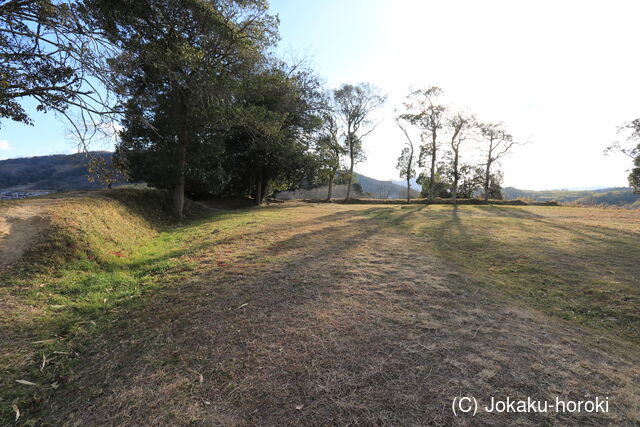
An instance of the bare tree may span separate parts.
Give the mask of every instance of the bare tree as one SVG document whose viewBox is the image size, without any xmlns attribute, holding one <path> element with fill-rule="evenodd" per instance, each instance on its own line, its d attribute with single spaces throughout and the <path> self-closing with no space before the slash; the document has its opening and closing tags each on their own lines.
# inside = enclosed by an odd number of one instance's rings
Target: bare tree
<svg viewBox="0 0 640 427">
<path fill-rule="evenodd" d="M 512 135 L 506 132 L 502 123 L 480 123 L 478 127 L 481 137 L 486 145 L 485 155 L 484 192 L 484 200 L 488 203 L 491 177 L 491 168 L 496 161 L 508 154 L 513 147 L 518 144 L 513 139 Z"/>
<path fill-rule="evenodd" d="M 65 118 L 79 142 L 79 150 L 88 151 L 87 144 L 107 123 L 113 123 L 117 113 L 114 108 L 115 100 L 112 96 L 113 81 L 107 61 L 114 56 L 117 50 L 87 16 L 87 11 L 79 2 L 68 0 L 42 0 L 36 1 L 14 0 L 0 0 L 0 81 L 0 119 L 5 118 L 27 124 L 34 124 L 23 104 L 26 99 L 35 100 L 37 111 L 53 111 Z"/>
<path fill-rule="evenodd" d="M 368 135 L 377 127 L 368 119 L 372 112 L 381 107 L 386 100 L 386 96 L 380 94 L 378 89 L 367 83 L 360 83 L 356 85 L 344 84 L 333 92 L 334 109 L 341 120 L 343 127 L 344 145 L 349 157 L 350 162 L 346 200 L 350 199 L 354 167 L 357 162 L 364 160 L 364 154 L 362 146 L 362 139 Z"/>
<path fill-rule="evenodd" d="M 444 116 L 446 111 L 446 107 L 439 103 L 439 98 L 442 94 L 442 90 L 436 86 L 423 90 L 418 90 L 414 91 L 408 96 L 409 101 L 404 105 L 410 112 L 404 115 L 407 121 L 416 126 L 421 130 L 424 143 L 426 138 L 426 143 L 421 146 L 420 159 L 420 163 L 423 163 L 425 157 L 430 157 L 429 199 L 433 200 L 435 196 L 435 181 L 437 157 L 439 145 L 438 136 L 444 125 Z"/>
<path fill-rule="evenodd" d="M 316 145 L 316 150 L 320 164 L 320 171 L 328 180 L 327 201 L 331 201 L 334 179 L 340 167 L 341 162 L 341 158 L 345 151 L 338 138 L 339 131 L 337 122 L 333 112 L 326 112 L 323 116 L 323 128 L 322 133 Z"/>
<path fill-rule="evenodd" d="M 401 116 L 395 119 L 396 123 L 405 135 L 406 139 L 405 145 L 398 160 L 398 163 L 396 167 L 400 172 L 400 177 L 406 179 L 407 187 L 407 202 L 410 202 L 411 194 L 410 180 L 416 175 L 414 155 L 415 151 L 414 144 L 406 129 L 400 121 L 405 119 Z"/>
<path fill-rule="evenodd" d="M 452 199 L 455 205 L 457 202 L 458 185 L 460 177 L 460 169 L 459 165 L 460 149 L 462 142 L 468 137 L 470 132 L 475 128 L 475 118 L 471 115 L 459 112 L 446 118 L 445 125 L 450 129 L 450 146 L 453 154 L 452 165 L 453 182 L 452 189 Z"/>
<path fill-rule="evenodd" d="M 619 127 L 619 133 L 627 133 L 627 139 L 624 143 L 616 142 L 605 150 L 605 154 L 608 154 L 612 152 L 619 152 L 631 158 L 633 163 L 633 166 L 628 176 L 628 181 L 634 192 L 640 194 L 640 119 L 636 119 Z"/>
</svg>

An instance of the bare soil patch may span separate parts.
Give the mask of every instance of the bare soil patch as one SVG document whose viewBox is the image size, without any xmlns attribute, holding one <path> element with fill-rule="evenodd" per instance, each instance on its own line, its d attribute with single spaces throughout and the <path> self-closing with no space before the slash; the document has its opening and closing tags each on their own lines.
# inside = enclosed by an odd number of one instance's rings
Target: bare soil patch
<svg viewBox="0 0 640 427">
<path fill-rule="evenodd" d="M 0 269 L 8 267 L 19 259 L 32 242 L 34 238 L 46 228 L 48 222 L 46 218 L 44 203 L 40 200 L 36 201 L 24 201 L 16 203 L 8 203 L 0 205 Z"/>
</svg>

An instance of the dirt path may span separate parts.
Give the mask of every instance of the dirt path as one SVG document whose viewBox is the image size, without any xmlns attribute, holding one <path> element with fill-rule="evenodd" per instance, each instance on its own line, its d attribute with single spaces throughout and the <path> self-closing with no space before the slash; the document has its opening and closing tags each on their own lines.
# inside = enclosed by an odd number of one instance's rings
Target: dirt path
<svg viewBox="0 0 640 427">
<path fill-rule="evenodd" d="M 8 203 L 0 205 L 0 269 L 9 266 L 18 260 L 31 243 L 33 239 L 46 227 L 47 223 L 45 215 L 45 205 L 42 200 L 27 200 L 15 203 Z"/>
<path fill-rule="evenodd" d="M 603 349 L 615 347 L 608 339 L 525 309 L 469 282 L 451 265 L 430 253 L 418 242 L 351 212 L 352 207 L 293 207 L 287 220 L 205 250 L 197 259 L 200 265 L 212 265 L 187 283 L 154 297 L 144 308 L 129 313 L 85 352 L 68 382 L 45 407 L 53 424 L 63 421 L 71 425 L 485 425 L 631 425 L 640 422 L 640 359 L 634 355 L 621 356 Z M 609 397 L 608 414 L 488 414 L 480 410 L 476 416 L 454 416 L 451 409 L 453 398 L 473 395 L 484 407 L 492 398 L 582 400 Z M 239 244 L 254 247 L 252 255 L 234 256 Z M 221 260 L 230 267 L 217 268 Z"/>
</svg>

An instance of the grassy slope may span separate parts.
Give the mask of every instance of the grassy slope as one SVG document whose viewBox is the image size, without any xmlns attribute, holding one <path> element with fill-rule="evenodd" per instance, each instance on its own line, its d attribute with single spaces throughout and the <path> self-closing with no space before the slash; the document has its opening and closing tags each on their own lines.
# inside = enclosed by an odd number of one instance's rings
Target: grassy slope
<svg viewBox="0 0 640 427">
<path fill-rule="evenodd" d="M 150 303 L 161 288 L 182 287 L 202 277 L 220 274 L 222 280 L 234 280 L 245 272 L 290 262 L 289 258 L 260 248 L 270 244 L 269 230 L 272 224 L 282 225 L 294 218 L 300 225 L 316 227 L 319 222 L 302 208 L 254 209 L 214 213 L 181 227 L 170 226 L 156 207 L 164 203 L 158 195 L 148 192 L 114 191 L 107 197 L 68 197 L 50 207 L 53 231 L 34 248 L 17 275 L 1 277 L 0 295 L 13 304 L 2 314 L 0 340 L 0 420 L 10 420 L 14 415 L 10 405 L 15 404 L 26 414 L 32 413 L 48 395 L 74 375 L 77 353 L 86 354 L 109 346 L 110 332 L 115 325 L 128 325 L 128 313 Z M 609 331 L 636 342 L 640 342 L 640 320 L 637 313 L 640 294 L 637 261 L 640 251 L 640 218 L 627 211 L 575 208 L 464 206 L 456 209 L 450 206 L 394 206 L 374 207 L 325 205 L 326 218 L 346 214 L 356 217 L 365 215 L 416 236 L 431 249 L 451 260 L 475 281 L 501 289 L 533 306 L 555 315 Z M 38 386 L 16 385 L 17 378 L 32 381 Z M 162 307 L 173 304 L 167 300 Z"/>
<path fill-rule="evenodd" d="M 365 211 L 369 216 L 400 228 L 428 242 L 433 249 L 454 262 L 469 276 L 480 283 L 501 289 L 513 296 L 549 314 L 590 326 L 600 327 L 616 335 L 640 343 L 640 270 L 638 263 L 640 256 L 640 215 L 631 211 L 615 209 L 555 207 L 465 206 L 455 207 L 434 205 L 411 210 L 395 207 L 376 208 Z"/>
<path fill-rule="evenodd" d="M 162 212 L 163 198 L 159 193 L 130 190 L 120 190 L 108 193 L 96 193 L 91 197 L 81 194 L 70 194 L 45 198 L 50 227 L 38 240 L 19 265 L 0 277 L 0 299 L 5 306 L 0 314 L 0 372 L 0 399 L 26 408 L 39 399 L 31 387 L 16 387 L 15 380 L 35 377 L 54 388 L 64 381 L 66 373 L 72 364 L 74 340 L 104 325 L 104 320 L 112 312 L 128 305 L 157 285 L 153 275 L 171 267 L 171 261 L 161 258 L 167 251 L 158 230 L 165 226 L 166 217 Z M 6 416 L 11 407 L 3 403 L 2 414 Z M 56 367 L 45 371 L 42 366 L 41 362 Z"/>
<path fill-rule="evenodd" d="M 35 243 L 22 262 L 9 272 L 0 275 L 0 303 L 5 303 L 0 319 L 0 420 L 9 420 L 14 416 L 13 403 L 24 412 L 36 407 L 48 390 L 58 388 L 72 373 L 78 348 L 90 350 L 92 338 L 109 329 L 109 325 L 143 303 L 159 289 L 183 283 L 202 269 L 212 268 L 207 261 L 200 265 L 193 257 L 195 253 L 241 234 L 254 219 L 266 216 L 258 211 L 237 211 L 213 213 L 201 207 L 192 206 L 189 226 L 177 227 L 170 222 L 165 198 L 155 191 L 119 189 L 106 192 L 69 194 L 42 198 L 48 202 L 47 212 L 51 222 L 50 230 Z M 35 382 L 37 386 L 16 385 L 15 381 L 24 379 Z M 265 217 L 273 220 L 283 214 L 271 213 Z M 208 220 L 196 220 L 204 214 L 208 215 Z M 217 268 L 224 268 L 228 264 L 220 262 Z"/>
</svg>

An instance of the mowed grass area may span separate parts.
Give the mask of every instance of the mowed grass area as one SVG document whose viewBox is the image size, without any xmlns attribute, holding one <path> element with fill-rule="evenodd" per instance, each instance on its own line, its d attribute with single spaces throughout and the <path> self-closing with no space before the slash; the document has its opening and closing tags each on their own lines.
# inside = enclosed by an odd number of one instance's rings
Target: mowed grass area
<svg viewBox="0 0 640 427">
<path fill-rule="evenodd" d="M 497 288 L 518 299 L 551 315 L 597 328 L 640 344 L 640 213 L 632 210 L 595 208 L 532 206 L 464 206 L 428 205 L 419 207 L 407 206 L 373 208 L 361 212 L 372 218 L 407 232 L 423 241 L 429 248 L 450 261 L 470 278 L 484 285 Z"/>
<path fill-rule="evenodd" d="M 594 393 L 615 390 L 625 409 L 609 420 L 640 419 L 631 402 L 637 396 L 633 365 L 615 355 L 608 340 L 605 353 L 578 351 L 575 330 L 544 330 L 536 316 L 512 310 L 512 297 L 544 311 L 638 342 L 638 267 L 638 218 L 630 211 L 579 208 L 409 205 L 379 206 L 292 203 L 260 208 L 218 210 L 192 205 L 190 217 L 182 226 L 170 222 L 165 199 L 156 192 L 127 190 L 43 199 L 52 225 L 17 267 L 0 276 L 0 422 L 11 423 L 20 410 L 20 423 L 43 424 L 75 419 L 82 425 L 101 423 L 186 424 L 321 423 L 452 423 L 451 414 L 442 412 L 445 397 L 465 387 L 487 395 L 498 389 L 520 394 L 523 380 L 513 373 L 525 371 L 548 382 L 537 394 L 566 389 L 575 379 Z M 496 306 L 478 283 L 506 297 Z M 594 378 L 599 361 L 608 358 L 611 369 Z M 563 362 L 578 355 L 581 363 L 567 372 Z M 526 388 L 538 383 L 525 380 Z"/>
<path fill-rule="evenodd" d="M 96 336 L 103 338 L 118 319 L 126 321 L 128 314 L 143 306 L 158 293 L 197 278 L 203 272 L 219 272 L 221 276 L 241 274 L 245 264 L 233 263 L 233 258 L 250 256 L 255 247 L 234 241 L 274 222 L 282 223 L 286 209 L 217 210 L 203 205 L 192 205 L 185 224 L 177 225 L 171 218 L 168 198 L 159 192 L 144 190 L 118 190 L 109 192 L 67 194 L 42 198 L 50 224 L 47 231 L 37 239 L 21 261 L 8 271 L 0 272 L 0 420 L 11 420 L 15 414 L 14 404 L 22 413 L 22 419 L 41 402 L 42 396 L 63 386 L 72 374 L 80 349 L 90 352 Z M 280 261 L 277 257 L 268 256 L 251 262 L 266 265 Z M 215 249 L 224 242 L 224 254 Z M 0 208 L 9 208 L 12 203 L 6 202 Z M 34 384 L 15 383 L 24 380 Z"/>
</svg>

